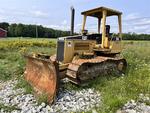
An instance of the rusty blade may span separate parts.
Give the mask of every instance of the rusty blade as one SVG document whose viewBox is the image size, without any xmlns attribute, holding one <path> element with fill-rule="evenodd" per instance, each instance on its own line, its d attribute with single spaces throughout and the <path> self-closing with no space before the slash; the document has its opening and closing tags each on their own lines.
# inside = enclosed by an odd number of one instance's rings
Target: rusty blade
<svg viewBox="0 0 150 113">
<path fill-rule="evenodd" d="M 31 56 L 25 56 L 25 57 L 27 60 L 26 69 L 24 75 L 25 75 L 25 79 L 29 82 L 36 92 L 41 95 L 42 94 L 47 95 L 48 99 L 49 104 L 50 103 L 53 103 L 55 100 L 57 90 L 58 78 L 57 74 L 58 72 L 57 63 L 52 61 L 49 59 L 46 60 L 46 59 L 35 58 Z"/>
</svg>

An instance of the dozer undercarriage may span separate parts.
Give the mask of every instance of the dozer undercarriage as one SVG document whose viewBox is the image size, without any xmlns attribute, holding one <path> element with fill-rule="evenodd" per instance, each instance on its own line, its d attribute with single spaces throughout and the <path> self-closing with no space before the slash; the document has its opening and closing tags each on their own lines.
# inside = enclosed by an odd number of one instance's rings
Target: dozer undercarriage
<svg viewBox="0 0 150 113">
<path fill-rule="evenodd" d="M 67 75 L 68 78 L 74 83 L 80 85 L 84 85 L 84 83 L 86 83 L 95 78 L 99 76 L 113 74 L 118 74 L 116 75 L 124 73 L 127 66 L 126 60 L 122 58 L 116 58 L 118 57 L 114 58 L 108 57 L 97 56 L 97 57 L 90 59 L 81 59 L 73 60 L 72 63 L 69 64 L 66 75 Z"/>
</svg>

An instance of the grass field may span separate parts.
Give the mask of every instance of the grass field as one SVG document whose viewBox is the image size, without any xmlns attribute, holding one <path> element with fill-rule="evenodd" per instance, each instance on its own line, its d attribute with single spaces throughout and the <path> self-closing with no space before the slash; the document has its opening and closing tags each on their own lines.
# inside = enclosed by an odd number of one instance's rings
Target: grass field
<svg viewBox="0 0 150 113">
<path fill-rule="evenodd" d="M 124 49 L 123 50 L 122 55 L 127 59 L 128 65 L 127 71 L 126 74 L 119 77 L 113 76 L 104 76 L 92 81 L 87 88 L 89 87 L 93 88 L 93 87 L 100 92 L 103 98 L 103 103 L 100 108 L 95 108 L 101 113 L 113 113 L 129 100 L 132 99 L 136 99 L 140 93 L 146 94 L 150 94 L 150 47 L 150 42 L 146 41 L 124 41 L 123 44 Z M 4 39 L 0 40 L 0 80 L 5 81 L 16 78 L 20 80 L 21 81 L 18 85 L 18 87 L 25 87 L 27 88 L 27 92 L 31 92 L 32 91 L 28 85 L 23 79 L 23 74 L 25 63 L 25 61 L 22 55 L 25 52 L 43 52 L 51 55 L 55 53 L 56 40 L 50 39 Z M 80 88 L 76 86 L 69 83 L 65 85 L 66 88 L 71 89 L 73 88 L 78 90 L 82 88 Z"/>
</svg>

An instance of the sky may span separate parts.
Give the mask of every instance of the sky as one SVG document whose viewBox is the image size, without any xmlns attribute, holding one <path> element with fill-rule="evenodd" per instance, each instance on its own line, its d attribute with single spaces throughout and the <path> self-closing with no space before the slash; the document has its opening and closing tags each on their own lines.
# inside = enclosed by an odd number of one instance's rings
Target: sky
<svg viewBox="0 0 150 113">
<path fill-rule="evenodd" d="M 150 5 L 150 0 L 3 0 L 1 1 L 0 12 L 0 22 L 18 23 L 44 25 L 42 26 L 63 30 L 70 30 L 70 12 L 71 14 L 70 7 L 72 6 L 74 7 L 76 11 L 75 16 L 75 30 L 76 32 L 80 32 L 82 24 L 83 16 L 82 18 L 81 12 L 86 10 L 91 9 L 102 6 L 113 8 L 122 12 L 123 12 L 123 32 L 126 33 L 130 32 L 133 33 L 133 32 L 138 33 L 145 33 L 150 34 L 150 8 L 149 3 Z M 97 30 L 97 23 L 96 19 L 90 18 L 88 18 L 87 21 L 86 29 L 87 29 L 92 32 L 96 32 Z M 116 32 L 118 31 L 117 18 L 115 17 L 110 17 L 112 18 L 108 18 L 107 23 L 111 25 L 111 32 Z"/>
</svg>

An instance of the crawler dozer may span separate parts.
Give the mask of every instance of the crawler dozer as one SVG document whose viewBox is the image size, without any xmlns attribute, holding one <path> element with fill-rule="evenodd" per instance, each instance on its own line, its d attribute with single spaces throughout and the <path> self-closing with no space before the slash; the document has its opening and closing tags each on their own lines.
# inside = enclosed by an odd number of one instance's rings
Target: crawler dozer
<svg viewBox="0 0 150 113">
<path fill-rule="evenodd" d="M 57 51 L 56 55 L 51 56 L 42 54 L 25 55 L 26 61 L 27 59 L 25 74 L 24 72 L 25 78 L 34 88 L 38 93 L 44 93 L 48 95 L 48 99 L 50 103 L 54 102 L 57 93 L 58 87 L 60 80 L 66 77 L 73 83 L 79 85 L 83 85 L 96 78 L 102 75 L 107 75 L 115 72 L 119 74 L 124 73 L 127 66 L 127 63 L 125 59 L 121 57 L 120 53 L 121 51 L 122 29 L 121 12 L 109 8 L 103 7 L 92 9 L 81 13 L 83 16 L 82 35 L 75 35 L 64 37 L 58 38 L 57 45 Z M 87 17 L 95 17 L 98 21 L 98 33 L 89 33 L 85 29 L 86 21 Z M 118 35 L 113 35 L 110 31 L 110 25 L 106 25 L 106 19 L 111 16 L 118 16 L 118 26 L 119 31 Z"/>
</svg>

